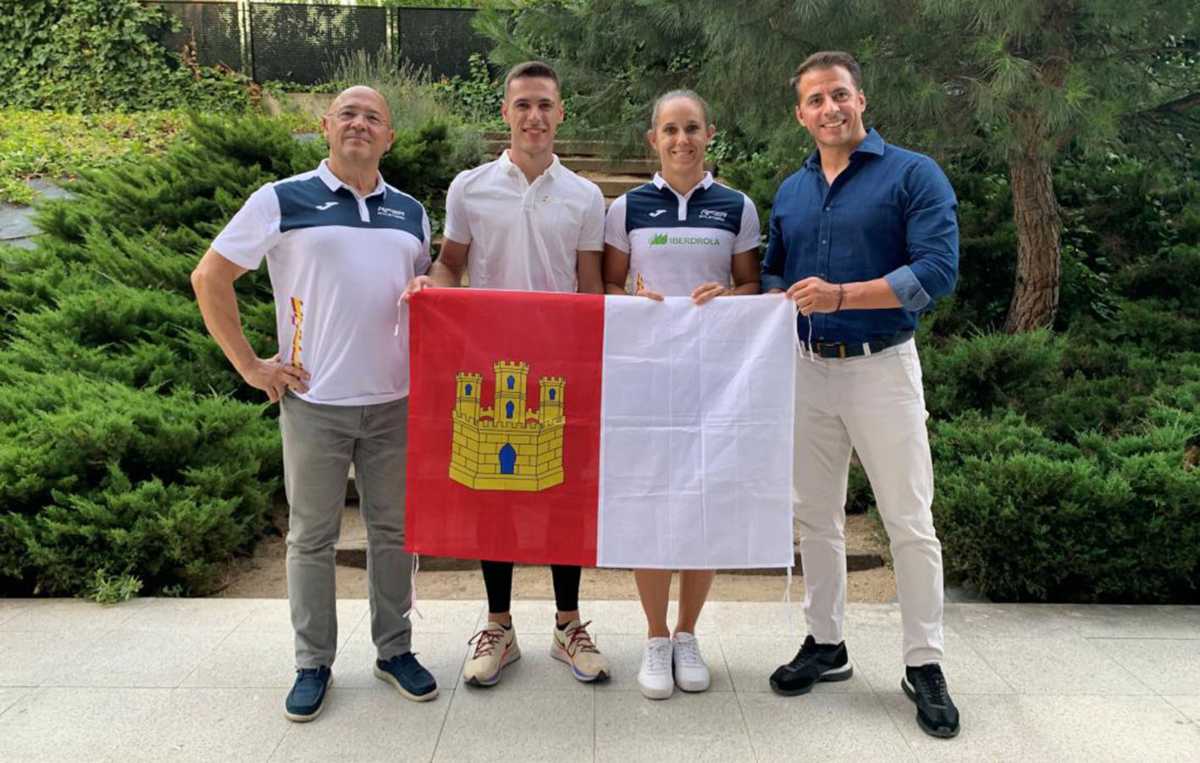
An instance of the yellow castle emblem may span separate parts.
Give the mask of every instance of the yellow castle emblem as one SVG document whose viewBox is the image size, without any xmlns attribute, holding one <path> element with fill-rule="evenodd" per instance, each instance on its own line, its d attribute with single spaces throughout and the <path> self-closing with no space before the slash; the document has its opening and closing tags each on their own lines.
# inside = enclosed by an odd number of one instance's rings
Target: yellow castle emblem
<svg viewBox="0 0 1200 763">
<path fill-rule="evenodd" d="M 526 408 L 526 387 L 529 365 L 522 362 L 500 361 L 494 364 L 495 394 L 492 408 L 481 408 L 482 374 L 461 372 L 456 375 L 457 394 L 453 415 L 452 454 L 449 473 L 451 479 L 472 489 L 484 490 L 539 491 L 563 483 L 564 381 L 563 377 L 542 377 L 539 381 L 539 407 L 536 411 Z"/>
</svg>

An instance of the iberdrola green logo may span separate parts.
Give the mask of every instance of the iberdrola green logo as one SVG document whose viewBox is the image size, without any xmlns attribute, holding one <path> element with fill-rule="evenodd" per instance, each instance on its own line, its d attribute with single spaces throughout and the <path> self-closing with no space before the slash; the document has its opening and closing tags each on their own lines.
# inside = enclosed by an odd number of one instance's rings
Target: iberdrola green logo
<svg viewBox="0 0 1200 763">
<path fill-rule="evenodd" d="M 653 246 L 664 245 L 668 243 L 668 233 L 660 233 L 652 236 L 650 240 L 650 245 Z"/>
</svg>

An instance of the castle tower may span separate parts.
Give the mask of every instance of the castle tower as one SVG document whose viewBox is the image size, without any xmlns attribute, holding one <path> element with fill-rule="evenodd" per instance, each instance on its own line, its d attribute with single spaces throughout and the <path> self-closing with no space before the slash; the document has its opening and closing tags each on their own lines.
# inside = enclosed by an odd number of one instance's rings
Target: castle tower
<svg viewBox="0 0 1200 763">
<path fill-rule="evenodd" d="M 529 366 L 525 363 L 504 361 L 499 361 L 494 366 L 496 383 L 495 388 L 495 399 L 494 420 L 499 423 L 508 423 L 524 425 L 526 416 L 526 383 Z"/>
<path fill-rule="evenodd" d="M 539 416 L 541 423 L 546 424 L 561 419 L 563 415 L 563 395 L 565 383 L 563 377 L 542 377 L 539 381 L 540 390 L 539 405 Z"/>
<path fill-rule="evenodd" d="M 480 402 L 482 379 L 481 374 L 471 373 L 458 373 L 456 377 L 457 385 L 455 412 L 463 415 L 472 421 L 477 420 L 480 412 Z"/>
</svg>

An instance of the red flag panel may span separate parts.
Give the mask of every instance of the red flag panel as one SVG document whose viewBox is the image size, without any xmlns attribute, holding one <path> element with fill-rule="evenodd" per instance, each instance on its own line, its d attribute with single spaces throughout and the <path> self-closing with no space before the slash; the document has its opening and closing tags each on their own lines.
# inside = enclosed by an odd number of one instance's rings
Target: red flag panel
<svg viewBox="0 0 1200 763">
<path fill-rule="evenodd" d="M 411 364 L 406 515 L 407 549 L 413 553 L 473 559 L 594 566 L 596 555 L 604 301 L 603 296 L 462 289 L 427 289 L 415 295 L 410 305 Z"/>
</svg>

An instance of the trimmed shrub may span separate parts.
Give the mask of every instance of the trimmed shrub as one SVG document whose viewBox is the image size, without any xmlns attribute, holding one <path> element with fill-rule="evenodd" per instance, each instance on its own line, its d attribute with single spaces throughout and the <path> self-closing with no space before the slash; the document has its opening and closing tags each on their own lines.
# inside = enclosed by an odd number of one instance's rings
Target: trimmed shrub
<svg viewBox="0 0 1200 763">
<path fill-rule="evenodd" d="M 959 463 L 934 459 L 938 477 L 935 516 L 943 543 L 947 577 L 971 584 L 995 599 L 1008 601 L 1149 602 L 1197 602 L 1200 591 L 1200 473 L 1184 465 L 1184 439 L 1179 430 L 1152 430 L 1143 435 L 1111 441 L 1098 437 L 1087 438 L 1078 455 L 1067 458 L 1020 452 L 968 456 Z M 1011 434 L 1013 438 L 1027 435 L 1017 428 Z"/>
</svg>

